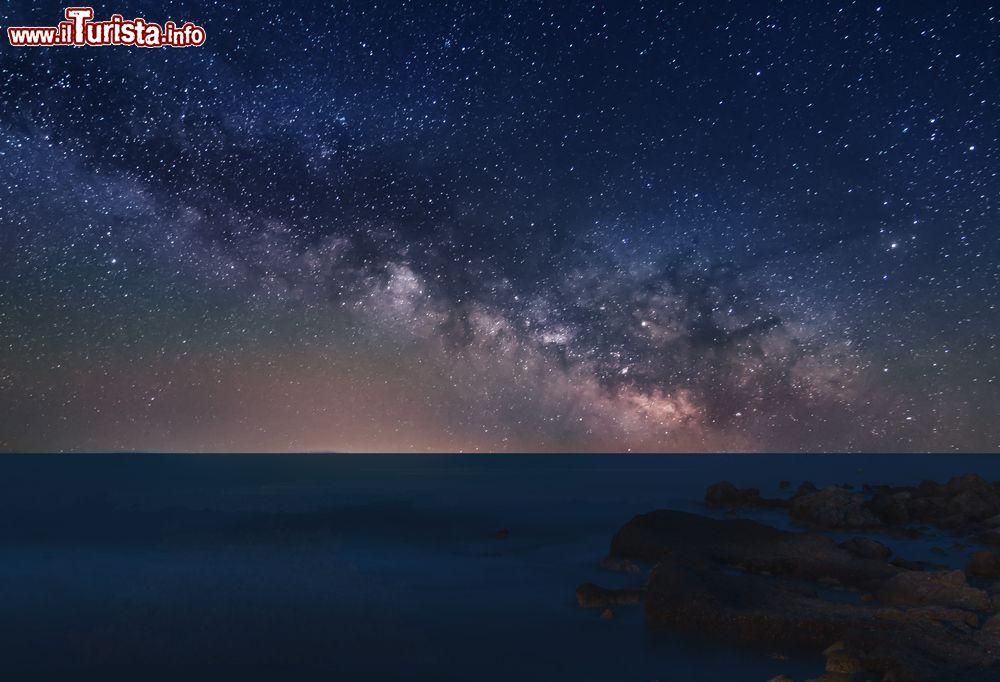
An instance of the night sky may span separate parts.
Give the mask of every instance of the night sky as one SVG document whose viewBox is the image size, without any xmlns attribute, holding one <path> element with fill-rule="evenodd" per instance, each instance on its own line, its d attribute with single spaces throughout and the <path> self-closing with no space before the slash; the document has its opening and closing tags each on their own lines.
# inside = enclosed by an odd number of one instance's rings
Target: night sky
<svg viewBox="0 0 1000 682">
<path fill-rule="evenodd" d="M 124 2 L 94 5 L 98 20 L 115 13 L 203 25 L 209 38 L 201 49 L 15 48 L 0 40 L 0 450 L 274 451 L 643 451 L 999 450 L 1000 446 L 1000 5 L 984 0 L 592 2 L 366 2 Z M 64 4 L 14 1 L 0 9 L 0 25 L 56 25 Z"/>
</svg>

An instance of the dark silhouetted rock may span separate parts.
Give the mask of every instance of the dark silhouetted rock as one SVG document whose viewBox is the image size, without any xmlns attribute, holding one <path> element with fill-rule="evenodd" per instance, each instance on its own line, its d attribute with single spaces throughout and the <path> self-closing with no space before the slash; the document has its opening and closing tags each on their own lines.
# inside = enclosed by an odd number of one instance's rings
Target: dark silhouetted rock
<svg viewBox="0 0 1000 682">
<path fill-rule="evenodd" d="M 967 610 L 938 606 L 924 606 L 909 609 L 883 608 L 878 610 L 875 614 L 875 618 L 890 621 L 916 623 L 920 622 L 945 623 L 955 626 L 963 626 L 969 628 L 978 628 L 979 621 L 976 613 Z"/>
<path fill-rule="evenodd" d="M 882 523 L 889 525 L 903 525 L 910 522 L 909 504 L 913 494 L 908 491 L 894 492 L 884 490 L 875 493 L 869 507 Z"/>
<path fill-rule="evenodd" d="M 957 570 L 940 572 L 902 572 L 889 579 L 877 592 L 878 600 L 887 605 L 916 606 L 931 605 L 945 606 L 971 610 L 986 611 L 991 609 L 990 597 L 985 591 L 969 586 L 964 572 Z"/>
<path fill-rule="evenodd" d="M 841 547 L 857 557 L 868 559 L 873 559 L 887 561 L 892 554 L 892 550 L 880 542 L 868 538 L 860 537 L 855 537 L 840 544 Z"/>
<path fill-rule="evenodd" d="M 932 567 L 924 562 L 910 560 L 900 557 L 895 557 L 890 563 L 894 566 L 909 571 L 922 571 Z"/>
<path fill-rule="evenodd" d="M 798 496 L 793 499 L 790 513 L 793 520 L 800 523 L 824 529 L 861 529 L 879 527 L 880 520 L 867 508 L 863 494 L 851 492 L 843 488 L 832 486 L 821 491 Z"/>
<path fill-rule="evenodd" d="M 717 635 L 747 642 L 780 643 L 791 646 L 807 645 L 822 647 L 838 639 L 856 623 L 870 621 L 873 611 L 870 607 L 827 601 L 794 586 L 762 576 L 706 570 L 665 562 L 654 568 L 648 590 L 646 604 L 647 619 L 651 624 L 666 625 L 684 632 Z"/>
<path fill-rule="evenodd" d="M 798 497 L 804 495 L 810 494 L 818 491 L 817 486 L 813 482 L 809 481 L 805 481 L 799 486 L 793 496 L 794 497 Z"/>
<path fill-rule="evenodd" d="M 623 559 L 609 556 L 604 559 L 600 562 L 600 566 L 607 570 L 631 574 L 639 574 L 642 570 L 640 566 L 633 562 L 627 559 Z"/>
<path fill-rule="evenodd" d="M 576 590 L 576 594 L 578 605 L 583 608 L 607 608 L 611 606 L 634 605 L 641 603 L 642 590 L 632 589 L 617 590 L 604 588 L 591 583 L 583 583 Z"/>
<path fill-rule="evenodd" d="M 977 628 L 981 615 L 1000 605 L 1000 599 L 969 585 L 962 571 L 927 572 L 902 570 L 885 560 L 888 549 L 875 541 L 857 537 L 840 545 L 826 535 L 784 531 L 744 519 L 716 519 L 680 512 L 660 510 L 635 517 L 619 530 L 612 542 L 612 557 L 659 562 L 651 573 L 644 603 L 648 623 L 700 635 L 784 647 L 814 647 L 817 652 L 826 648 L 827 671 L 821 680 L 849 680 L 859 673 L 866 679 L 891 679 L 899 682 L 959 679 L 1000 679 L 1000 616 Z M 582 585 L 577 598 L 608 609 L 614 591 Z M 822 585 L 850 588 L 867 594 L 853 601 L 823 597 Z"/>
<path fill-rule="evenodd" d="M 789 506 L 789 502 L 785 500 L 763 498 L 757 488 L 740 489 L 728 481 L 724 481 L 712 485 L 706 490 L 705 501 L 709 507 L 734 509 L 747 508 L 783 508 Z"/>
<path fill-rule="evenodd" d="M 924 523 L 963 533 L 972 533 L 1000 526 L 1000 491 L 997 486 L 976 475 L 971 474 L 954 478 L 942 485 L 933 481 L 924 481 L 915 487 L 888 488 L 883 486 L 875 489 L 869 507 L 882 522 L 889 525 L 901 525 L 911 523 Z"/>
<path fill-rule="evenodd" d="M 885 580 L 899 571 L 883 561 L 859 558 L 837 545 L 832 538 L 820 534 L 783 531 L 758 522 L 742 519 L 715 519 L 677 511 L 659 510 L 635 517 L 618 531 L 612 542 L 611 556 L 653 562 L 665 559 L 693 563 L 709 561 L 758 573 L 817 581 L 821 578 L 834 579 L 841 585 L 872 592 Z"/>
<path fill-rule="evenodd" d="M 985 578 L 1000 578 L 1000 556 L 988 551 L 981 551 L 973 554 L 969 562 L 967 569 L 968 574 L 973 576 Z"/>
</svg>

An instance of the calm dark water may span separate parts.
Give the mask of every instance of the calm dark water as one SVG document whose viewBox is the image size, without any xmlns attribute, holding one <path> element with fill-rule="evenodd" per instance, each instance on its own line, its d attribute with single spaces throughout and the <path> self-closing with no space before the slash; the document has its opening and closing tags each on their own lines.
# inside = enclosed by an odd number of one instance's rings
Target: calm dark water
<svg viewBox="0 0 1000 682">
<path fill-rule="evenodd" d="M 663 507 L 705 512 L 700 501 L 706 486 L 723 478 L 777 495 L 779 479 L 833 483 L 913 483 L 971 472 L 1000 480 L 1000 459 L 989 456 L 748 456 L 505 456 L 0 455 L 0 671 L 32 679 L 443 680 L 668 680 L 767 679 L 782 672 L 803 679 L 823 670 L 819 659 L 776 660 L 765 651 L 725 649 L 646 628 L 639 608 L 622 608 L 611 622 L 576 607 L 573 589 L 584 580 L 621 587 L 636 579 L 599 569 L 614 531 L 635 514 Z M 968 554 L 931 555 L 930 548 L 941 538 L 894 544 L 903 555 L 962 566 Z M 505 541 L 493 537 L 500 527 L 511 530 Z M 787 525 L 782 515 L 764 515 L 770 522 Z"/>
</svg>

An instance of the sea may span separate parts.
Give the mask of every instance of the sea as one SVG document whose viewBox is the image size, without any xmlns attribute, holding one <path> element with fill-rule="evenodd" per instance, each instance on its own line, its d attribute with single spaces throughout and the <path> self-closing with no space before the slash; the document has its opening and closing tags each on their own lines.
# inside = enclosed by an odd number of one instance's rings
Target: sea
<svg viewBox="0 0 1000 682">
<path fill-rule="evenodd" d="M 767 680 L 782 673 L 798 680 L 821 675 L 822 657 L 716 643 L 646 626 L 641 607 L 617 607 L 613 619 L 576 606 L 575 586 L 587 581 L 614 588 L 640 584 L 644 578 L 601 568 L 614 532 L 635 515 L 662 507 L 720 516 L 702 504 L 705 487 L 724 479 L 770 496 L 789 495 L 778 484 L 911 484 L 969 473 L 1000 480 L 1000 458 L 988 455 L 254 455 L 134 454 L 0 455 L 0 679 L 49 680 L 572 680 L 576 681 Z M 954 548 L 954 540 L 931 531 L 917 539 L 882 538 L 902 557 L 961 568 L 974 548 Z M 750 516 L 782 527 L 793 528 L 781 512 L 759 512 Z"/>
</svg>

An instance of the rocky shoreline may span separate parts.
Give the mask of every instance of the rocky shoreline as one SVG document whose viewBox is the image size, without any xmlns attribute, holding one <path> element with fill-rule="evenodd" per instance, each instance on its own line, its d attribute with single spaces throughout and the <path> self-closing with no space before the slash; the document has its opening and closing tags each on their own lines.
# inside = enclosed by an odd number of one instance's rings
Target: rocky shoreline
<svg viewBox="0 0 1000 682">
<path fill-rule="evenodd" d="M 615 608 L 643 602 L 647 624 L 713 639 L 758 644 L 774 652 L 823 652 L 827 661 L 823 681 L 880 680 L 899 682 L 933 680 L 1000 680 L 1000 555 L 981 546 L 1000 546 L 1000 484 L 969 474 L 941 484 L 929 481 L 910 487 L 865 486 L 859 491 L 843 485 L 818 489 L 807 481 L 786 498 L 764 498 L 757 489 L 740 489 L 726 481 L 711 486 L 705 494 L 705 506 L 730 513 L 724 519 L 663 509 L 634 517 L 615 534 L 604 568 L 632 574 L 644 574 L 641 564 L 651 565 L 646 583 L 624 590 L 610 590 L 588 583 L 577 588 L 579 606 L 603 609 L 604 618 L 613 618 Z M 953 570 L 896 556 L 888 545 L 866 535 L 876 533 L 884 538 L 918 537 L 933 527 L 954 537 L 955 546 L 970 554 L 966 570 Z M 754 510 L 784 510 L 801 530 L 789 532 L 737 515 Z M 830 532 L 849 533 L 855 536 L 838 543 Z"/>
</svg>

